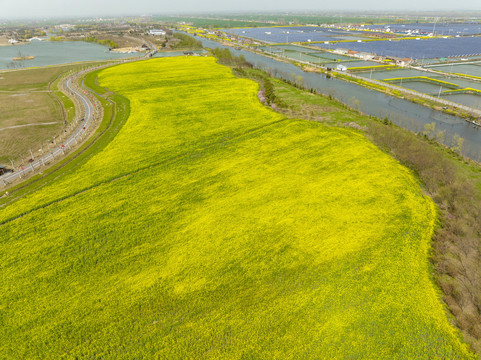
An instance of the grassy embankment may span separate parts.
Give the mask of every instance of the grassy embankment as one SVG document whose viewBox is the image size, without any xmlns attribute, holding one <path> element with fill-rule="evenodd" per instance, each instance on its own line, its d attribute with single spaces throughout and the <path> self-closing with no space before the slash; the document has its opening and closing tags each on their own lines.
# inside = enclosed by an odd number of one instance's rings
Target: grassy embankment
<svg viewBox="0 0 481 360">
<path fill-rule="evenodd" d="M 0 206 L 3 207 L 30 193 L 34 192 L 50 183 L 57 181 L 64 176 L 74 171 L 81 165 L 87 161 L 94 155 L 102 150 L 115 136 L 118 133 L 130 114 L 130 107 L 128 99 L 106 90 L 98 85 L 96 79 L 98 71 L 88 73 L 83 84 L 100 95 L 93 94 L 101 104 L 103 108 L 103 117 L 101 122 L 93 134 L 91 134 L 88 140 L 77 149 L 59 162 L 38 174 L 14 187 L 8 188 L 9 196 L 0 198 Z"/>
<path fill-rule="evenodd" d="M 392 64 L 387 64 L 385 65 L 377 65 L 369 66 L 353 67 L 349 66 L 349 71 L 357 71 L 376 70 L 395 70 L 399 68 L 396 65 Z"/>
<path fill-rule="evenodd" d="M 171 49 L 202 49 L 202 45 L 201 41 L 197 40 L 194 38 L 190 36 L 180 33 L 173 33 L 172 38 L 177 39 L 171 47 Z"/>
<path fill-rule="evenodd" d="M 81 41 L 100 44 L 101 45 L 106 46 L 110 48 L 117 48 L 118 44 L 115 42 L 109 39 L 100 39 L 94 36 L 85 36 L 80 38 L 76 37 L 54 36 L 49 37 L 49 41 L 59 42 L 60 41 Z"/>
<path fill-rule="evenodd" d="M 178 358 L 384 358 L 467 358 L 472 357 L 448 320 L 430 276 L 428 261 L 429 246 L 436 217 L 432 201 L 424 195 L 412 174 L 354 130 L 336 128 L 309 121 L 289 119 L 262 106 L 256 96 L 258 85 L 249 80 L 235 78 L 227 68 L 216 64 L 212 58 L 168 58 L 121 65 L 100 72 L 100 84 L 130 99 L 131 117 L 115 138 L 100 152 L 70 174 L 0 211 L 0 249 L 3 280 L 0 284 L 2 320 L 0 351 L 7 358 L 51 356 L 120 358 L 151 357 Z"/>
</svg>

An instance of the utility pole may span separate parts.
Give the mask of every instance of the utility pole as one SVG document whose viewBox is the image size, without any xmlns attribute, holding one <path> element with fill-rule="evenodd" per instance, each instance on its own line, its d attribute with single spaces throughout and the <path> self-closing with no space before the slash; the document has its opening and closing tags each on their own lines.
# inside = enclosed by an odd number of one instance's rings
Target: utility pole
<svg viewBox="0 0 481 360">
<path fill-rule="evenodd" d="M 435 36 L 435 32 L 436 22 L 440 19 L 438 18 L 437 17 L 434 23 L 433 30 L 433 38 Z"/>
</svg>

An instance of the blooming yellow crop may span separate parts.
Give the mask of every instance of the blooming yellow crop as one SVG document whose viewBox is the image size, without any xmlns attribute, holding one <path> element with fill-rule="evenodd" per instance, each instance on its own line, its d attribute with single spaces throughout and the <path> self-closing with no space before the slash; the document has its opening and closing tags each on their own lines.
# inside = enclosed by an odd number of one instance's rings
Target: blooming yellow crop
<svg viewBox="0 0 481 360">
<path fill-rule="evenodd" d="M 252 81 L 235 78 L 229 69 L 215 63 L 213 58 L 182 57 L 150 60 L 118 66 L 101 72 L 99 84 L 130 99 L 131 116 L 118 135 L 107 147 L 74 172 L 0 211 L 0 259 L 2 279 L 0 289 L 0 353 L 7 358 L 49 358 L 284 359 L 459 359 L 472 357 L 449 322 L 429 275 L 428 253 L 436 216 L 433 202 L 425 196 L 410 172 L 354 131 L 323 126 L 319 123 L 287 119 L 261 105 L 256 96 L 259 87 Z"/>
</svg>

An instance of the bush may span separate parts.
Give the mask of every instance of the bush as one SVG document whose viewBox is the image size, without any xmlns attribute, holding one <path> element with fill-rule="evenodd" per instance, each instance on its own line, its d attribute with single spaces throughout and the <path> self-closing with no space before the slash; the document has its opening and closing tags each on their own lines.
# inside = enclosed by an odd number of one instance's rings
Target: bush
<svg viewBox="0 0 481 360">
<path fill-rule="evenodd" d="M 192 37 L 191 36 L 179 33 L 173 33 L 173 37 L 179 40 L 177 43 L 172 46 L 172 48 L 177 49 L 202 49 L 203 47 L 201 42 Z"/>
</svg>

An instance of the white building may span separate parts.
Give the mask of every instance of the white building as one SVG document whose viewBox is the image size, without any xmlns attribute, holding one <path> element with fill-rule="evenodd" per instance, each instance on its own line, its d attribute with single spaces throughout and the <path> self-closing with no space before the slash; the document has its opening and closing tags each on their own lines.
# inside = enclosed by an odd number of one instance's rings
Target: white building
<svg viewBox="0 0 481 360">
<path fill-rule="evenodd" d="M 9 45 L 10 44 L 14 44 L 18 43 L 18 41 L 12 38 L 8 40 Z"/>
<path fill-rule="evenodd" d="M 334 50 L 333 49 L 333 53 L 339 54 L 343 54 L 343 55 L 348 53 L 348 50 L 346 49 L 338 48 Z"/>
<path fill-rule="evenodd" d="M 337 68 L 336 69 L 340 71 L 347 71 L 347 67 L 343 65 L 337 65 Z"/>
<path fill-rule="evenodd" d="M 353 55 L 355 56 L 365 60 L 371 60 L 374 56 L 375 55 L 370 53 L 364 52 L 358 52 L 360 53 Z"/>
<path fill-rule="evenodd" d="M 149 30 L 149 35 L 161 36 L 165 36 L 166 34 L 167 33 L 163 30 L 159 29 L 151 29 L 153 30 Z"/>
</svg>

